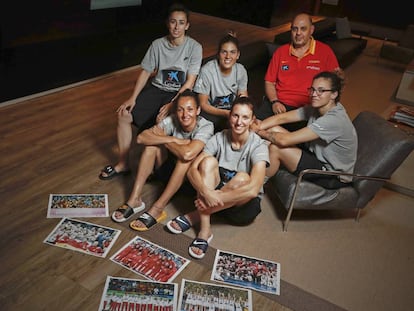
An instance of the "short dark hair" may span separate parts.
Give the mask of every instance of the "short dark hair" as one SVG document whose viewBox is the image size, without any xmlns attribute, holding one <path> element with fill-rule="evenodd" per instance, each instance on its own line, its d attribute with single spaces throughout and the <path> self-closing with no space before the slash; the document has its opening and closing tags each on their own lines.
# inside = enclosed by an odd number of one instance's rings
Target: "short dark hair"
<svg viewBox="0 0 414 311">
<path fill-rule="evenodd" d="M 338 94 L 338 95 L 335 100 L 335 102 L 339 102 L 342 92 L 342 91 L 344 84 L 344 80 L 338 73 L 330 71 L 322 71 L 317 74 L 313 77 L 313 81 L 316 79 L 320 78 L 328 80 L 331 84 L 330 89 L 335 92 L 335 90 Z"/>
<path fill-rule="evenodd" d="M 250 97 L 246 96 L 237 96 L 235 100 L 234 99 L 231 109 L 232 112 L 234 106 L 238 104 L 241 105 L 247 105 L 252 111 L 254 116 L 254 103 L 252 99 Z"/>
<path fill-rule="evenodd" d="M 177 109 L 177 105 L 180 98 L 185 97 L 190 97 L 194 99 L 197 108 L 200 107 L 199 99 L 197 94 L 190 89 L 187 89 L 182 92 L 178 94 L 173 103 L 173 109 L 174 113 L 175 113 Z"/>
<path fill-rule="evenodd" d="M 186 6 L 180 3 L 173 3 L 169 8 L 167 14 L 167 20 L 168 20 L 172 13 L 177 12 L 184 12 L 186 16 L 187 20 L 188 23 L 189 21 L 190 15 L 190 11 L 188 10 Z"/>
<path fill-rule="evenodd" d="M 233 30 L 229 30 L 227 34 L 224 37 L 223 36 L 219 42 L 217 52 L 219 54 L 222 47 L 225 43 L 232 43 L 236 46 L 237 50 L 240 50 L 239 43 L 239 41 L 236 34 Z"/>
</svg>

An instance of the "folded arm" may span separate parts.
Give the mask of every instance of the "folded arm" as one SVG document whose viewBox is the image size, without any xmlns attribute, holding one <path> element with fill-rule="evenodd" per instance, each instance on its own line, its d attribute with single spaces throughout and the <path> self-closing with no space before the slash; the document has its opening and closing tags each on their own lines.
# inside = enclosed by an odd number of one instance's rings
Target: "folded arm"
<svg viewBox="0 0 414 311">
<path fill-rule="evenodd" d="M 171 152 L 179 159 L 186 162 L 191 161 L 196 158 L 197 155 L 201 152 L 204 147 L 205 143 L 203 141 L 199 140 L 178 139 L 178 141 L 166 144 L 166 148 Z"/>
</svg>

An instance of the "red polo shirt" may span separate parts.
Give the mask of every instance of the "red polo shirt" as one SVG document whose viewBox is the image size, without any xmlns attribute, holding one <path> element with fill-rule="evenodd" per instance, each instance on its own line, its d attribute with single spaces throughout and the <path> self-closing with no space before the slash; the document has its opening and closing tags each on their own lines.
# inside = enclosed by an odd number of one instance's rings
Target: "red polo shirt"
<svg viewBox="0 0 414 311">
<path fill-rule="evenodd" d="M 331 48 L 326 44 L 311 38 L 310 48 L 301 59 L 291 54 L 291 44 L 285 44 L 276 49 L 271 59 L 264 80 L 275 84 L 276 91 L 278 99 L 289 106 L 300 107 L 310 103 L 309 95 L 307 90 L 311 85 L 314 75 L 323 71 L 333 71 L 339 67 L 337 59 Z"/>
</svg>

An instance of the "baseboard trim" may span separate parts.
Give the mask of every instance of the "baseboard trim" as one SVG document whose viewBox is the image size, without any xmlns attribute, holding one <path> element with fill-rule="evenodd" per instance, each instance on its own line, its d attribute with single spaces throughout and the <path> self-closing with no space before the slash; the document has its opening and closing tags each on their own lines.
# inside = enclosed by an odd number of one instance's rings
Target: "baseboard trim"
<svg viewBox="0 0 414 311">
<path fill-rule="evenodd" d="M 390 182 L 386 182 L 384 185 L 384 188 L 386 188 L 395 192 L 412 197 L 414 197 L 414 190 L 406 187 L 404 186 L 398 185 Z"/>
</svg>

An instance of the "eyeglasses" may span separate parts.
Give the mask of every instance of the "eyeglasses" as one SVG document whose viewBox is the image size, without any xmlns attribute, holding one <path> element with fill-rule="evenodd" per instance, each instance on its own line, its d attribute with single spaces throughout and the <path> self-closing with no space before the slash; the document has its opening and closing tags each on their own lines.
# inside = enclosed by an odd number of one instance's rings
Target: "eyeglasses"
<svg viewBox="0 0 414 311">
<path fill-rule="evenodd" d="M 308 93 L 310 96 L 314 94 L 315 91 L 317 95 L 320 96 L 325 92 L 331 91 L 335 91 L 331 89 L 326 89 L 318 88 L 316 89 L 312 87 L 308 88 Z"/>
</svg>

